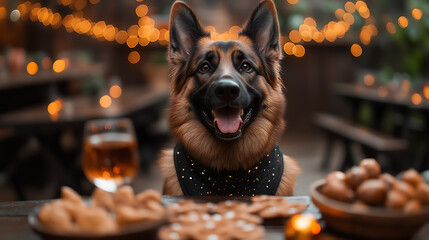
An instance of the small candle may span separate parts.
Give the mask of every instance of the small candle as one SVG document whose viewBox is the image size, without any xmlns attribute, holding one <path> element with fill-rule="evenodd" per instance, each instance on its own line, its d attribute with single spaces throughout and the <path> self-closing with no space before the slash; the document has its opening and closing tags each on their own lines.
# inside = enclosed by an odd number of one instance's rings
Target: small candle
<svg viewBox="0 0 429 240">
<path fill-rule="evenodd" d="M 314 216 L 310 214 L 300 215 L 301 214 L 293 216 L 286 224 L 285 227 L 285 234 L 287 239 L 290 240 L 309 240 L 313 239 L 313 237 L 320 233 L 321 229 L 320 225 L 314 217 Z"/>
</svg>

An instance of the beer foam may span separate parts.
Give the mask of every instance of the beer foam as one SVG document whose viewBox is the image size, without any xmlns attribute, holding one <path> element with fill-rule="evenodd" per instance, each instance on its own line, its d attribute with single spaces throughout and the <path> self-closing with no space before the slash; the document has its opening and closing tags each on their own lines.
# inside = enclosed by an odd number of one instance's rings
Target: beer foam
<svg viewBox="0 0 429 240">
<path fill-rule="evenodd" d="M 92 145 L 97 145 L 101 143 L 102 142 L 133 142 L 134 140 L 133 136 L 129 133 L 122 133 L 111 132 L 107 133 L 103 133 L 92 135 L 88 137 L 88 142 Z"/>
</svg>

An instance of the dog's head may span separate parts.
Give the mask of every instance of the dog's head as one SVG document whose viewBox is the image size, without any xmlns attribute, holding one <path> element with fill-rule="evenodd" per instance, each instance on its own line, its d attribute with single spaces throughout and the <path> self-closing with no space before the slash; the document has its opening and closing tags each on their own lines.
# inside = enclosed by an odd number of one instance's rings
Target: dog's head
<svg viewBox="0 0 429 240">
<path fill-rule="evenodd" d="M 191 141 L 202 141 L 212 147 L 217 144 L 224 145 L 236 145 L 244 139 L 261 138 L 260 142 L 255 139 L 255 144 L 260 143 L 265 148 L 267 144 L 272 146 L 279 134 L 272 132 L 276 129 L 280 133 L 284 126 L 283 117 L 285 103 L 281 88 L 281 81 L 279 75 L 279 61 L 282 55 L 279 40 L 279 29 L 275 5 L 271 0 L 261 1 L 255 9 L 239 34 L 238 40 L 224 41 L 212 41 L 209 34 L 204 29 L 196 16 L 189 6 L 182 2 L 175 2 L 172 8 L 170 20 L 170 41 L 168 57 L 172 68 L 172 95 L 170 109 L 170 126 L 178 140 L 187 145 Z M 203 134 L 204 139 L 196 137 Z M 193 149 L 197 146 L 187 146 Z"/>
</svg>

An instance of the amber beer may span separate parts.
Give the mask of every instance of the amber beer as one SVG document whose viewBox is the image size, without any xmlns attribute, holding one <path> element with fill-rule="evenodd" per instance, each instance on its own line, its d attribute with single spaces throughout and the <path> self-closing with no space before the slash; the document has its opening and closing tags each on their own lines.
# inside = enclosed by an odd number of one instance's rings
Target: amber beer
<svg viewBox="0 0 429 240">
<path fill-rule="evenodd" d="M 138 171 L 139 164 L 137 146 L 136 140 L 132 134 L 120 132 L 107 132 L 87 136 L 84 141 L 83 167 L 86 177 L 98 187 L 104 190 L 112 192 L 116 191 L 117 187 L 121 185 L 130 183 Z"/>
</svg>

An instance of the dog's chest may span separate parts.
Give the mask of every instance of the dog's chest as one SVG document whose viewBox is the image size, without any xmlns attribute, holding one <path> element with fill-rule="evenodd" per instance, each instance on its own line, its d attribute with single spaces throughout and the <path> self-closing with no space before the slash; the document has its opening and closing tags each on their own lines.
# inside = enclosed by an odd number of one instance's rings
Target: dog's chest
<svg viewBox="0 0 429 240">
<path fill-rule="evenodd" d="M 275 195 L 282 176 L 284 166 L 283 155 L 278 146 L 276 146 L 254 166 L 250 169 L 237 171 L 215 171 L 201 164 L 186 153 L 185 149 L 181 144 L 177 144 L 174 151 L 174 160 L 177 176 L 184 195 L 199 196 L 209 195 L 220 196 L 251 196 L 264 194 Z"/>
</svg>

